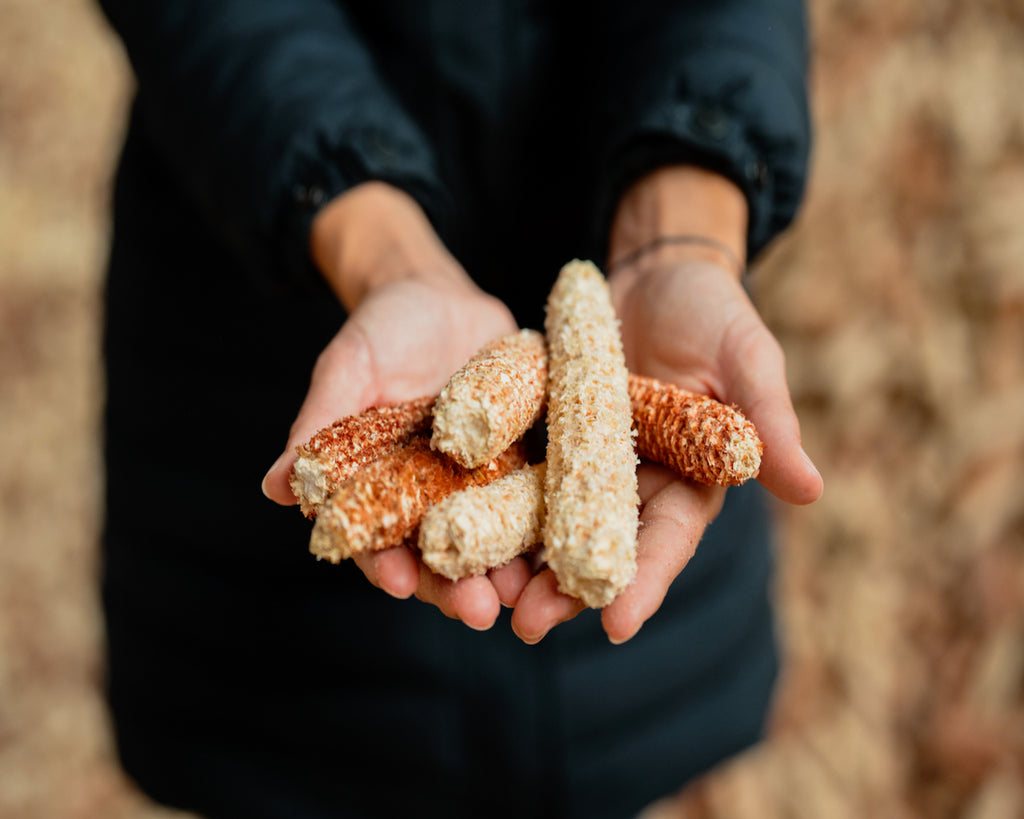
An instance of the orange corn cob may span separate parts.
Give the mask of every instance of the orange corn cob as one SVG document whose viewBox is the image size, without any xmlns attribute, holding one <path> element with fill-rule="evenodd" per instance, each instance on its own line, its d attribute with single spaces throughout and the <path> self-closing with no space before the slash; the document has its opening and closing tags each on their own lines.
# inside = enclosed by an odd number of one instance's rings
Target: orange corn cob
<svg viewBox="0 0 1024 819">
<path fill-rule="evenodd" d="M 427 510 L 420 524 L 418 544 L 424 564 L 433 571 L 453 580 L 486 573 L 489 569 L 501 566 L 539 543 L 544 515 L 543 489 L 544 463 L 519 469 L 485 486 L 468 488 L 457 492 Z"/>
<path fill-rule="evenodd" d="M 616 597 L 635 576 L 638 519 L 637 464 L 632 435 L 628 380 L 620 335 L 606 280 L 592 263 L 572 261 L 562 269 L 549 297 L 545 324 L 549 351 L 548 437 L 545 491 L 544 557 L 557 576 L 560 590 L 593 607 L 603 607 Z"/>
<path fill-rule="evenodd" d="M 721 403 L 710 397 L 688 392 L 673 385 L 643 376 L 630 375 L 629 390 L 635 427 L 637 432 L 636 447 L 639 456 L 668 466 L 684 477 L 700 482 L 725 486 L 741 484 L 757 475 L 760 465 L 763 446 L 753 425 L 735 408 Z"/>
<path fill-rule="evenodd" d="M 360 469 L 429 427 L 431 408 L 434 401 L 433 397 L 424 397 L 393 406 L 372 408 L 356 415 L 346 417 L 319 431 L 305 444 L 297 447 L 298 456 L 289 479 L 304 516 L 314 517 L 321 506 L 339 485 Z"/>
<path fill-rule="evenodd" d="M 366 466 L 341 485 L 321 507 L 311 536 L 310 551 L 318 557 L 336 563 L 357 554 L 380 550 L 401 544 L 412 535 L 428 506 L 438 502 L 453 492 L 471 486 L 484 485 L 526 464 L 522 446 L 515 445 L 488 464 L 473 470 L 464 469 L 447 458 L 432 451 L 426 436 L 418 434 L 408 442 Z"/>
<path fill-rule="evenodd" d="M 525 329 L 486 344 L 450 380 L 438 398 L 433 411 L 432 447 L 448 455 L 464 467 L 473 468 L 488 462 L 521 437 L 539 418 L 543 410 L 547 373 L 547 358 L 544 337 L 536 331 Z"/>
</svg>

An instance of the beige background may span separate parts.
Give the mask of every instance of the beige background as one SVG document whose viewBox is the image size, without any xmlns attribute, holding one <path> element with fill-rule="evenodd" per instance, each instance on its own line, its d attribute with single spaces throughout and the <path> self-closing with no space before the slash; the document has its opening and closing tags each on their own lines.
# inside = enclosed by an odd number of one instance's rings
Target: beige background
<svg viewBox="0 0 1024 819">
<path fill-rule="evenodd" d="M 825 473 L 826 496 L 811 508 L 784 510 L 779 593 L 788 663 L 770 741 L 652 812 L 660 817 L 856 819 L 867 816 L 996 819 L 1024 816 L 1024 2 L 1020 0 L 810 0 L 815 38 L 813 97 L 817 136 L 812 185 L 799 224 L 755 270 L 756 294 L 789 355 L 791 381 L 808 448 Z M 141 819 L 167 815 L 135 793 L 116 768 L 98 688 L 102 675 L 95 579 L 100 473 L 97 432 L 101 381 L 98 314 L 106 240 L 108 184 L 130 86 L 122 51 L 87 0 L 0 0 L 0 816 L 12 819 Z"/>
</svg>

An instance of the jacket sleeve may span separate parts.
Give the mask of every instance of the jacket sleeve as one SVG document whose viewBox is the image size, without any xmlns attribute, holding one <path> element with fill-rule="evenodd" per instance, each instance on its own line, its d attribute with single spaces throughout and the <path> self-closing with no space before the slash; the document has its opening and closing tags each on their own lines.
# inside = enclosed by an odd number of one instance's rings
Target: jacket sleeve
<svg viewBox="0 0 1024 819">
<path fill-rule="evenodd" d="M 600 232 L 607 229 L 615 204 L 626 187 L 642 174 L 664 164 L 687 162 L 710 168 L 730 178 L 744 191 L 749 207 L 748 252 L 752 258 L 793 220 L 803 193 L 811 138 L 806 95 L 807 48 L 805 15 L 801 0 L 643 0 L 629 3 L 603 2 L 593 22 L 599 64 L 596 88 L 601 89 L 595 132 L 601 135 L 597 150 L 602 169 L 596 217 Z"/>
<path fill-rule="evenodd" d="M 247 266 L 262 275 L 304 277 L 315 276 L 308 252 L 308 231 L 315 211 L 332 196 L 371 177 L 398 184 L 417 198 L 432 218 L 439 218 L 446 201 L 430 145 L 376 71 L 371 53 L 341 4 L 327 0 L 99 0 L 103 9 L 124 43 L 138 82 L 137 110 L 149 138 L 211 226 Z"/>
</svg>

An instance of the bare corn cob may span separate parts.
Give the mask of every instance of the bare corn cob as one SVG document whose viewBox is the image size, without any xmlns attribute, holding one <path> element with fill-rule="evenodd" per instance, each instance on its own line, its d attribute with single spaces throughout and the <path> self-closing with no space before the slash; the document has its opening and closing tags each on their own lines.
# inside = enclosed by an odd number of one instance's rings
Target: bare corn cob
<svg viewBox="0 0 1024 819">
<path fill-rule="evenodd" d="M 560 590 L 595 608 L 612 601 L 635 577 L 638 516 L 636 457 L 633 444 L 627 373 L 618 326 L 605 279 L 593 264 L 576 260 L 564 266 L 548 298 L 546 328 L 549 351 L 548 438 L 545 494 L 544 557 L 557 576 Z"/>
<path fill-rule="evenodd" d="M 429 427 L 433 397 L 423 397 L 394 406 L 373 408 L 359 414 L 343 418 L 316 433 L 309 441 L 296 448 L 298 456 L 289 479 L 292 489 L 300 503 L 302 513 L 308 517 L 314 517 L 320 507 L 339 485 L 360 469 Z"/>
<path fill-rule="evenodd" d="M 477 467 L 491 460 L 524 434 L 539 418 L 543 409 L 547 375 L 547 358 L 544 336 L 536 331 L 525 329 L 484 345 L 470 361 L 454 374 L 438 398 L 434 408 L 432 447 L 448 455 L 467 468 Z"/>
<path fill-rule="evenodd" d="M 691 393 L 656 379 L 630 374 L 629 390 L 635 427 L 637 432 L 636 447 L 639 456 L 668 466 L 683 476 L 703 483 L 727 486 L 740 484 L 756 476 L 759 470 L 763 446 L 753 425 L 736 409 L 707 396 Z"/>
<path fill-rule="evenodd" d="M 421 521 L 418 542 L 424 564 L 433 571 L 453 580 L 486 573 L 489 569 L 501 566 L 540 543 L 544 513 L 543 490 L 544 463 L 519 469 L 485 486 L 468 488 L 454 493 L 440 503 L 429 508 Z"/>
<path fill-rule="evenodd" d="M 335 563 L 357 554 L 380 550 L 401 544 L 412 535 L 429 505 L 439 502 L 453 492 L 467 487 L 487 484 L 526 464 L 522 446 L 514 446 L 486 465 L 472 470 L 464 469 L 449 459 L 432 451 L 426 435 L 416 435 L 409 441 L 363 468 L 341 485 L 321 508 L 311 535 L 310 552 Z"/>
</svg>

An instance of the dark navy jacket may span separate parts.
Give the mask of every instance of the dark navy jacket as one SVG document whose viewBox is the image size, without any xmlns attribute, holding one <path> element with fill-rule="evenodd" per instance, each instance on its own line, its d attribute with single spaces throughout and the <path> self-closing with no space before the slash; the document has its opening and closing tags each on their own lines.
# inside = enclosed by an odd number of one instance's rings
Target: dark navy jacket
<svg viewBox="0 0 1024 819">
<path fill-rule="evenodd" d="M 103 0 L 102 5 L 125 43 L 139 83 L 117 181 L 105 344 L 107 495 L 104 588 L 109 640 L 109 689 L 119 749 L 128 772 L 156 798 L 215 817 L 322 817 L 420 814 L 458 816 L 627 816 L 757 738 L 774 679 L 768 521 L 758 487 L 731 490 L 724 509 L 656 617 L 626 646 L 609 646 L 592 611 L 555 630 L 535 648 L 517 642 L 504 615 L 493 631 L 478 635 L 417 601 L 394 601 L 371 587 L 353 567 L 318 564 L 306 552 L 309 523 L 261 497 L 259 482 L 280 448 L 305 390 L 313 360 L 345 318 L 308 259 L 308 229 L 317 207 L 344 189 L 372 177 L 400 185 L 421 202 L 448 246 L 484 288 L 504 298 L 524 325 L 540 326 L 540 309 L 559 266 L 574 255 L 603 261 L 609 215 L 622 189 L 644 171 L 668 162 L 693 161 L 724 173 L 743 188 L 751 208 L 749 248 L 754 255 L 792 220 L 803 188 L 808 148 L 803 10 L 796 0 L 613 3 L 416 0 Z"/>
</svg>

